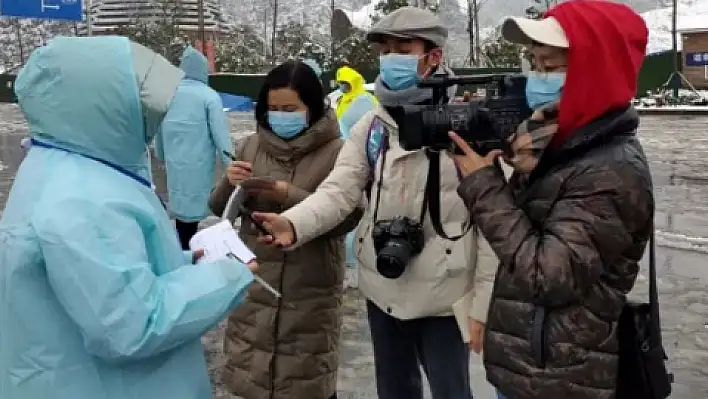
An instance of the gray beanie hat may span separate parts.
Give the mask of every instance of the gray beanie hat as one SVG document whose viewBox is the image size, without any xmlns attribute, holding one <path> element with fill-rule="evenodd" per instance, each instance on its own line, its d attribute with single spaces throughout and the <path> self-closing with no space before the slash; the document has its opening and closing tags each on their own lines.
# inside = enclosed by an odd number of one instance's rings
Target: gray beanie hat
<svg viewBox="0 0 708 399">
<path fill-rule="evenodd" d="M 429 10 L 409 6 L 400 8 L 396 10 L 382 19 L 371 28 L 367 35 L 367 40 L 374 43 L 382 43 L 385 36 L 407 39 L 419 39 L 431 42 L 439 47 L 444 47 L 448 36 L 448 31 L 438 16 Z"/>
</svg>

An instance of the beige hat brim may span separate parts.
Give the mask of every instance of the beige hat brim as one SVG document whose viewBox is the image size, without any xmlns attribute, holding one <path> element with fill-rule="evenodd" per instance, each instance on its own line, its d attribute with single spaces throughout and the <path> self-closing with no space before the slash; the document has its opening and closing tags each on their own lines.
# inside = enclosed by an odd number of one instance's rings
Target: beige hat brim
<svg viewBox="0 0 708 399">
<path fill-rule="evenodd" d="M 526 45 L 530 45 L 534 43 L 538 43 L 550 46 L 562 48 L 569 48 L 569 42 L 562 28 L 556 19 L 552 17 L 537 20 L 520 17 L 511 17 L 504 21 L 501 31 L 503 38 L 511 42 Z"/>
<path fill-rule="evenodd" d="M 387 37 L 391 37 L 401 39 L 413 39 L 416 37 L 399 33 L 384 31 L 376 31 L 367 33 L 366 38 L 368 42 L 373 43 L 384 43 Z"/>
</svg>

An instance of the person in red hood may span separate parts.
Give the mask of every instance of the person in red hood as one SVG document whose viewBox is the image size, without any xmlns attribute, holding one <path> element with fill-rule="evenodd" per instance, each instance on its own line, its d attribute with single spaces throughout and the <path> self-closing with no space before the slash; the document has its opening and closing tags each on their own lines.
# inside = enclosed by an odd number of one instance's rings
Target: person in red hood
<svg viewBox="0 0 708 399">
<path fill-rule="evenodd" d="M 449 135 L 466 154 L 454 157 L 463 177 L 458 190 L 478 227 L 500 260 L 485 330 L 484 361 L 489 381 L 508 399 L 610 399 L 615 397 L 619 345 L 616 325 L 639 270 L 639 263 L 653 230 L 654 202 L 649 166 L 635 131 L 640 121 L 630 102 L 637 89 L 637 78 L 645 53 L 648 31 L 643 19 L 627 6 L 606 1 L 580 0 L 559 4 L 547 12 L 542 20 L 511 18 L 504 22 L 501 33 L 507 40 L 529 46 L 534 70 L 529 74 L 526 90 L 528 104 L 535 111 L 530 119 L 520 125 L 513 141 L 514 156 L 504 160 L 515 169 L 508 183 L 495 165 L 498 153 L 480 156 L 453 132 Z"/>
</svg>

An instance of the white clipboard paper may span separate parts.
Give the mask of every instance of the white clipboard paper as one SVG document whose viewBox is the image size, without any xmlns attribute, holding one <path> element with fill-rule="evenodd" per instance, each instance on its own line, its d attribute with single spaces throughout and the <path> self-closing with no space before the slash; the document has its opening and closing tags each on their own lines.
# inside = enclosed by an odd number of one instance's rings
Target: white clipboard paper
<svg viewBox="0 0 708 399">
<path fill-rule="evenodd" d="M 222 217 L 222 221 L 213 226 L 202 230 L 193 236 L 189 243 L 191 250 L 202 249 L 205 255 L 200 259 L 198 263 L 218 260 L 229 258 L 235 258 L 241 262 L 247 264 L 256 259 L 255 254 L 245 245 L 236 232 L 228 218 L 229 213 L 232 207 L 237 206 L 239 210 L 243 207 L 243 203 L 245 199 L 244 191 L 240 187 L 236 187 L 230 196 L 225 207 Z M 265 288 L 269 292 L 277 298 L 282 298 L 281 294 L 259 276 L 254 274 L 254 281 Z"/>
<path fill-rule="evenodd" d="M 243 242 L 238 236 L 231 224 L 227 219 L 222 221 L 208 228 L 201 230 L 193 236 L 189 243 L 191 250 L 201 249 L 205 252 L 199 262 L 210 262 L 225 259 L 231 254 L 243 263 L 247 264 L 256 259 L 255 255 Z"/>
</svg>

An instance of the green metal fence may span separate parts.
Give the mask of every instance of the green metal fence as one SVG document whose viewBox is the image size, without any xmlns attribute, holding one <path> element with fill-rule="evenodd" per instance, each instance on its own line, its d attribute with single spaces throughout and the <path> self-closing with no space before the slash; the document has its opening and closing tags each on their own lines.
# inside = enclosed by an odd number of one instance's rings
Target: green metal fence
<svg viewBox="0 0 708 399">
<path fill-rule="evenodd" d="M 637 96 L 641 97 L 645 96 L 647 91 L 657 89 L 666 83 L 673 72 L 673 51 L 667 51 L 648 55 L 645 59 L 639 74 Z"/>
<path fill-rule="evenodd" d="M 672 56 L 670 51 L 647 56 L 640 72 L 638 86 L 638 96 L 644 96 L 647 90 L 652 90 L 658 88 L 667 81 L 673 70 Z M 265 78 L 265 74 L 216 74 L 209 77 L 209 85 L 216 90 L 221 92 L 245 96 L 255 100 Z M 12 85 L 15 77 L 11 75 L 0 75 L 0 102 L 16 102 Z M 469 75 L 499 73 L 514 73 L 520 70 L 511 68 L 460 68 L 453 71 L 458 75 Z M 328 93 L 334 87 L 335 74 L 333 70 L 323 73 L 322 80 Z M 363 75 L 367 82 L 373 82 L 378 72 L 377 70 L 364 70 L 359 72 Z M 459 88 L 460 92 L 465 88 Z"/>
<path fill-rule="evenodd" d="M 12 103 L 16 102 L 16 97 L 14 93 L 14 83 L 15 75 L 0 75 L 0 103 Z"/>
</svg>

